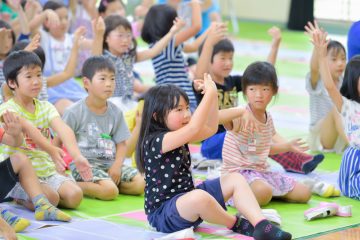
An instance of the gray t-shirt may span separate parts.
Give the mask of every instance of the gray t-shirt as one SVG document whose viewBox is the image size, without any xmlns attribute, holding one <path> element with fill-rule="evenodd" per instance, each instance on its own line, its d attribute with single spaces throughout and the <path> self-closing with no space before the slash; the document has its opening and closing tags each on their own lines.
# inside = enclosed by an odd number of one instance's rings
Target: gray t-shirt
<svg viewBox="0 0 360 240">
<path fill-rule="evenodd" d="M 86 105 L 85 98 L 75 103 L 64 112 L 63 119 L 74 131 L 78 145 L 83 156 L 87 158 L 91 165 L 107 169 L 112 165 L 115 159 L 116 149 L 116 144 L 126 140 L 131 136 L 127 126 L 122 112 L 112 103 L 108 101 L 107 103 L 108 107 L 106 112 L 101 115 L 93 113 Z"/>
</svg>

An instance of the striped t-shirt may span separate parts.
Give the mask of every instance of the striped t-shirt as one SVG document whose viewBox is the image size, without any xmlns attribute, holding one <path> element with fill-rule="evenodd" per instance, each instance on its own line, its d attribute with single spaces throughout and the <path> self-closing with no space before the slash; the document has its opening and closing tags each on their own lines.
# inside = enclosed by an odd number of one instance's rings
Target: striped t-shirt
<svg viewBox="0 0 360 240">
<path fill-rule="evenodd" d="M 258 122 L 260 128 L 259 132 L 251 132 L 247 130 L 239 132 L 235 132 L 229 131 L 226 134 L 223 146 L 222 154 L 223 160 L 222 173 L 225 174 L 231 172 L 235 172 L 241 170 L 254 170 L 263 172 L 268 170 L 269 166 L 267 160 L 270 150 L 273 135 L 275 134 L 275 130 L 272 118 L 270 114 L 266 112 L 267 119 L 266 123 L 262 123 Z"/>
<path fill-rule="evenodd" d="M 152 63 L 155 71 L 156 79 L 156 84 L 173 84 L 178 86 L 184 90 L 188 96 L 190 101 L 190 106 L 193 111 L 197 107 L 195 96 L 193 91 L 192 84 L 189 78 L 185 68 L 185 62 L 182 51 L 183 47 L 183 43 L 175 47 L 175 38 L 173 38 L 164 50 L 157 56 L 152 59 Z"/>
<path fill-rule="evenodd" d="M 306 75 L 306 89 L 309 94 L 310 112 L 310 127 L 314 126 L 330 112 L 333 106 L 332 100 L 331 99 L 321 79 L 319 79 L 315 88 L 316 89 L 313 88 L 311 84 L 310 73 Z M 340 87 L 342 83 L 343 79 L 343 78 L 341 77 L 338 84 L 338 90 Z"/>
<path fill-rule="evenodd" d="M 13 98 L 0 106 L 0 114 L 1 116 L 7 109 L 18 114 L 23 118 L 27 120 L 33 124 L 42 134 L 46 138 L 50 140 L 50 123 L 55 117 L 60 117 L 54 106 L 49 103 L 45 101 L 41 101 L 34 99 L 35 108 L 35 112 L 31 113 L 27 111 L 15 102 L 14 102 Z M 48 154 L 40 149 L 29 136 L 25 135 L 24 137 L 24 141 L 20 147 L 11 147 L 6 145 L 2 145 L 1 148 L 2 151 L 7 157 L 16 152 L 20 152 L 26 155 L 31 161 L 33 166 L 36 171 L 38 177 L 48 177 L 52 175 L 56 172 L 54 163 L 53 162 Z"/>
</svg>

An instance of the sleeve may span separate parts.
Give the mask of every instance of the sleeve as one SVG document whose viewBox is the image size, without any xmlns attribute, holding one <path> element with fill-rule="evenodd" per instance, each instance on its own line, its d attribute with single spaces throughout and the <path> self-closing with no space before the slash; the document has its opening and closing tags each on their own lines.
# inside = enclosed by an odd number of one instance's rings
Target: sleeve
<svg viewBox="0 0 360 240">
<path fill-rule="evenodd" d="M 54 118 L 59 117 L 60 117 L 60 115 L 54 106 L 50 103 L 46 101 L 41 101 L 41 105 L 43 105 L 46 110 L 49 122 L 51 122 Z"/>
<path fill-rule="evenodd" d="M 271 132 L 271 136 L 274 136 L 276 133 L 276 131 L 273 120 L 270 114 L 268 112 L 269 118 L 269 125 Z"/>
<path fill-rule="evenodd" d="M 314 90 L 313 86 L 312 88 L 310 77 L 310 73 L 309 72 L 306 76 L 305 83 L 305 87 L 307 91 L 310 95 L 322 95 L 324 92 L 324 86 L 321 79 L 320 78 Z"/>
<path fill-rule="evenodd" d="M 242 80 L 242 76 L 238 75 L 234 76 L 233 76 L 235 84 L 237 91 L 237 92 L 241 92 L 242 90 L 242 82 L 241 84 Z"/>
<path fill-rule="evenodd" d="M 5 133 L 5 132 L 4 128 L 0 127 L 0 144 L 2 141 L 3 137 Z"/>
<path fill-rule="evenodd" d="M 167 46 L 163 51 L 164 57 L 165 55 L 165 59 L 169 61 L 175 59 L 176 53 L 175 40 L 176 42 L 175 37 L 173 37 Z M 177 47 L 182 47 L 183 44 L 181 44 Z"/>
<path fill-rule="evenodd" d="M 162 132 L 155 134 L 151 136 L 147 139 L 145 141 L 145 149 L 148 149 L 150 155 L 157 155 L 155 154 L 161 155 L 162 153 L 162 144 L 164 136 L 167 133 L 165 132 Z"/>
<path fill-rule="evenodd" d="M 113 106 L 113 116 L 111 116 L 115 119 L 115 123 L 113 129 L 112 129 L 110 134 L 112 137 L 114 142 L 117 144 L 126 140 L 130 137 L 130 132 L 127 126 L 126 122 L 124 118 L 123 112 L 119 109 L 117 107 Z"/>
<path fill-rule="evenodd" d="M 72 109 L 74 108 L 68 108 L 64 113 L 62 117 L 63 120 L 74 132 L 76 136 L 77 128 L 77 119 L 76 115 Z"/>
</svg>

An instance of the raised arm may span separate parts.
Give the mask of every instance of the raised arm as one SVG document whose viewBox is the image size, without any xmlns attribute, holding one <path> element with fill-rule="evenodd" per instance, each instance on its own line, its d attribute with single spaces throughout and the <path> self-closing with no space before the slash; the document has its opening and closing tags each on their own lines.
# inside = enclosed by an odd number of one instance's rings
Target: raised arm
<svg viewBox="0 0 360 240">
<path fill-rule="evenodd" d="M 275 66 L 276 61 L 279 48 L 281 41 L 281 31 L 278 27 L 274 26 L 268 30 L 268 34 L 272 37 L 272 42 L 271 49 L 268 56 L 267 61 L 273 65 Z"/>
<path fill-rule="evenodd" d="M 205 94 L 201 102 L 195 111 L 189 123 L 183 127 L 177 130 L 166 133 L 163 140 L 162 145 L 162 152 L 167 152 L 177 148 L 183 145 L 201 139 L 197 138 L 201 135 L 201 132 L 204 124 L 208 123 L 209 114 L 218 110 L 218 106 L 213 102 L 215 97 L 217 100 L 217 89 L 215 84 L 208 73 L 204 80 L 204 88 Z M 217 125 L 212 131 L 214 135 L 217 129 Z"/>
<path fill-rule="evenodd" d="M 137 52 L 136 59 L 137 63 L 138 62 L 146 60 L 153 58 L 161 53 L 166 46 L 168 45 L 171 40 L 175 35 L 177 33 L 184 27 L 185 23 L 184 21 L 178 18 L 176 18 L 173 23 L 172 27 L 167 34 L 158 41 L 157 42 L 152 48 L 142 51 Z"/>
<path fill-rule="evenodd" d="M 98 55 L 102 55 L 103 51 L 103 42 L 105 30 L 106 29 L 104 21 L 102 17 L 100 16 L 92 21 L 92 25 L 94 36 L 92 50 L 92 55 L 96 56 Z"/>
<path fill-rule="evenodd" d="M 79 47 L 86 30 L 85 27 L 80 27 L 75 31 L 74 36 L 74 41 L 69 60 L 64 70 L 61 72 L 57 74 L 51 76 L 47 78 L 47 85 L 48 87 L 52 87 L 57 85 L 69 79 L 75 75 L 78 57 Z"/>
<path fill-rule="evenodd" d="M 46 9 L 46 10 L 34 16 L 34 18 L 30 20 L 29 25 L 30 31 L 33 32 L 37 29 L 43 24 L 46 23 L 49 27 L 54 26 L 56 26 L 60 24 L 60 20 L 56 12 L 50 9 Z"/>
<path fill-rule="evenodd" d="M 2 139 L 1 143 L 14 147 L 18 147 L 22 144 L 23 140 L 23 137 L 22 130 L 19 118 L 14 113 L 7 111 L 1 116 L 4 127 L 5 132 L 2 138 Z"/>
<path fill-rule="evenodd" d="M 310 78 L 312 87 L 314 90 L 320 78 L 319 71 L 319 63 L 318 58 L 315 52 L 315 49 L 313 49 L 310 65 Z M 312 39 L 314 31 L 321 31 L 316 21 L 315 20 L 313 25 L 311 22 L 308 22 L 308 23 L 305 27 L 306 32 L 304 33 L 307 35 Z"/>
<path fill-rule="evenodd" d="M 316 30 L 315 32 L 314 30 L 312 41 L 314 45 L 314 54 L 318 60 L 319 64 L 321 77 L 323 81 L 324 85 L 328 92 L 334 104 L 339 112 L 341 112 L 341 110 L 343 102 L 342 96 L 340 92 L 334 82 L 332 78 L 328 64 L 327 57 L 327 46 L 329 41 L 326 40 L 327 34 L 327 33 L 320 30 Z"/>
<path fill-rule="evenodd" d="M 14 11 L 18 13 L 18 17 L 20 28 L 20 33 L 23 35 L 28 36 L 30 35 L 30 31 L 29 24 L 27 17 L 22 6 L 21 5 L 21 1 L 17 0 L 8 0 L 7 3 Z"/>
</svg>

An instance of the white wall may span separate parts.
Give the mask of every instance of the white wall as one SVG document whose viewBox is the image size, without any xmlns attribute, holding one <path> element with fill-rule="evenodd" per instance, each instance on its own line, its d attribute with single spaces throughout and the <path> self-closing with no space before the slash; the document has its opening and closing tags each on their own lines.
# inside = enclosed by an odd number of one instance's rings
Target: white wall
<svg viewBox="0 0 360 240">
<path fill-rule="evenodd" d="M 234 12 L 237 18 L 243 19 L 256 20 L 275 22 L 287 23 L 289 14 L 290 4 L 291 0 L 218 0 L 221 8 L 222 14 L 229 17 L 229 8 L 234 9 Z"/>
</svg>

